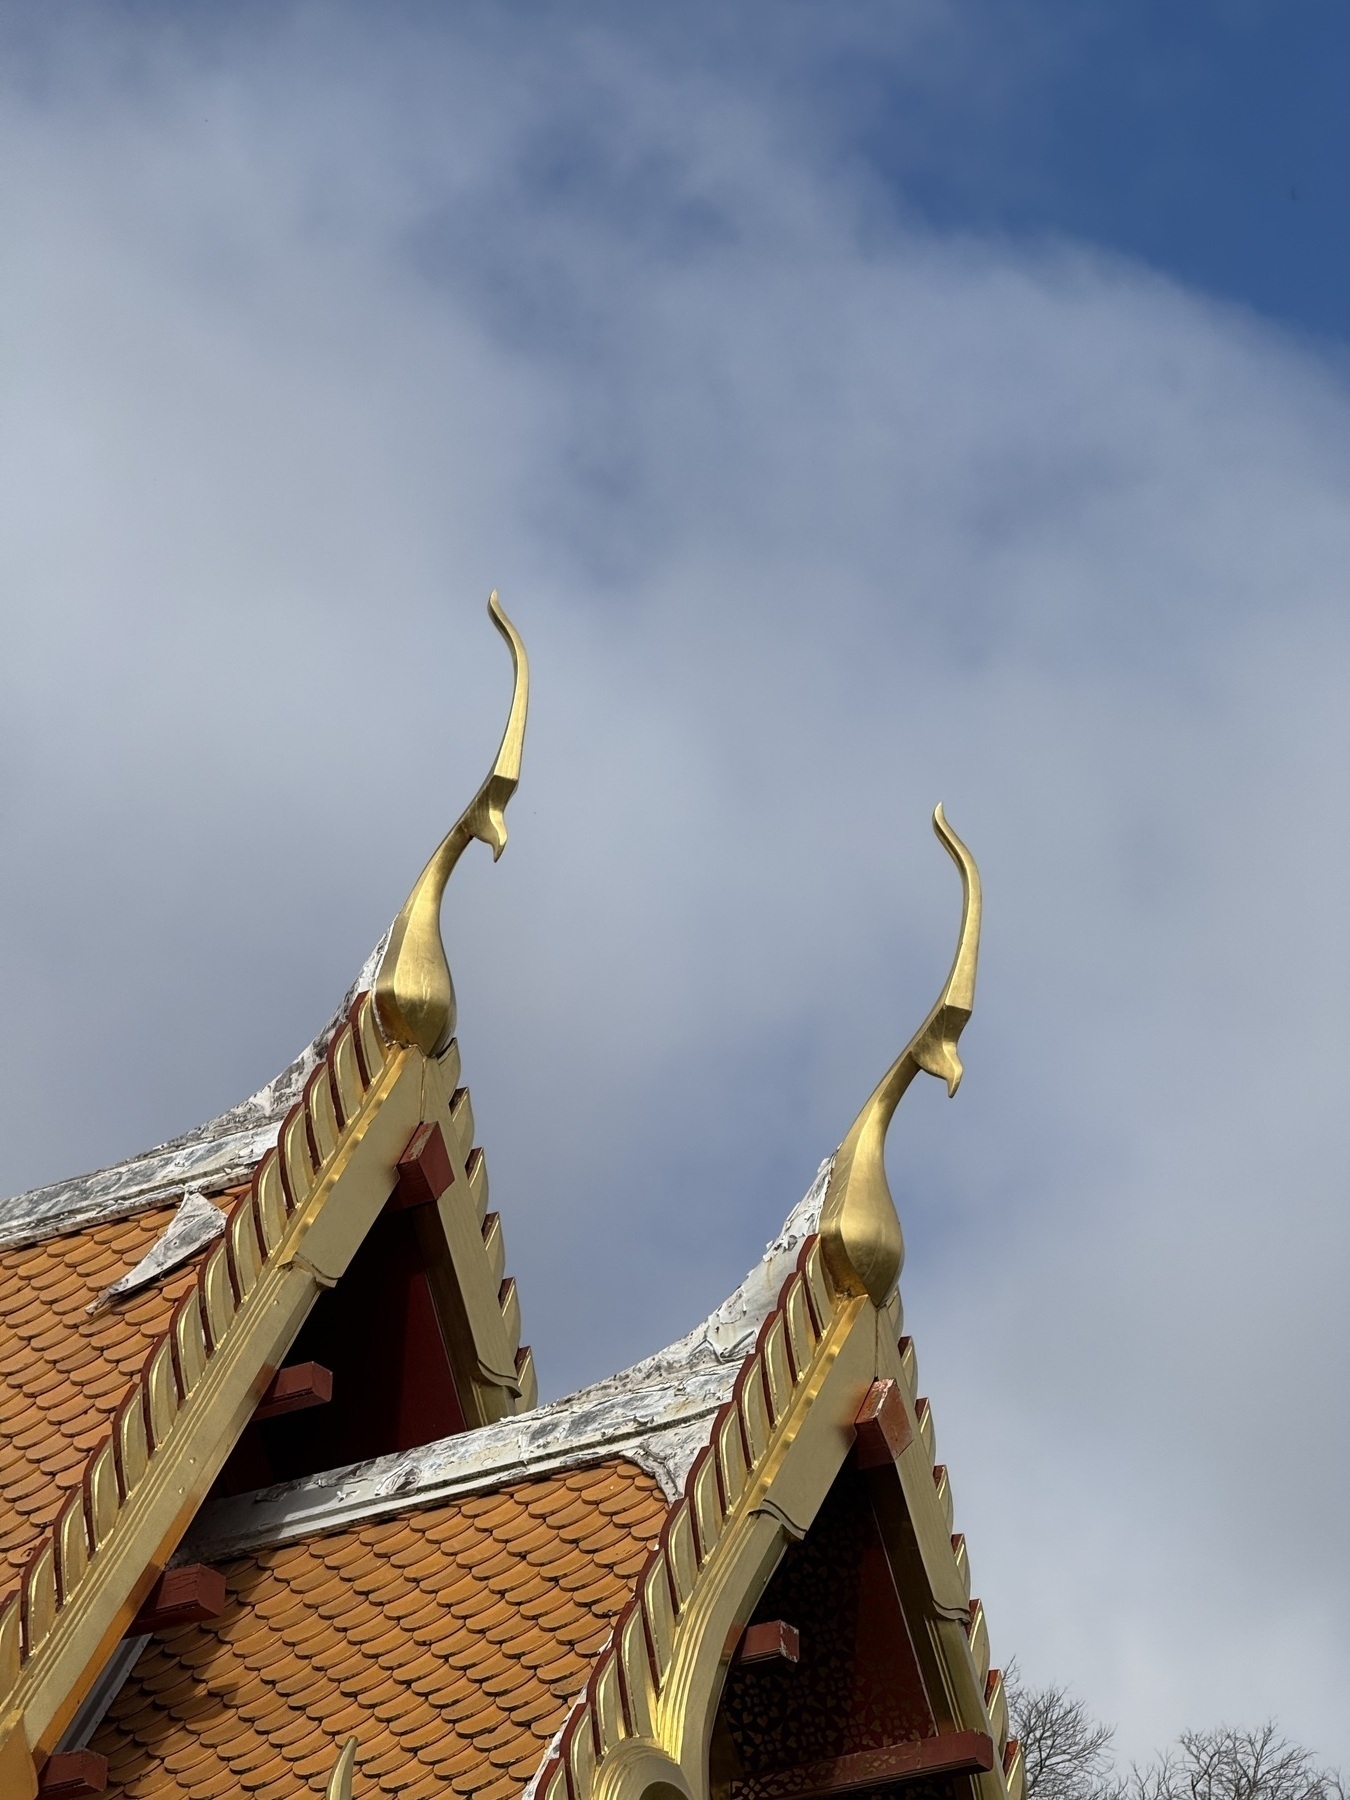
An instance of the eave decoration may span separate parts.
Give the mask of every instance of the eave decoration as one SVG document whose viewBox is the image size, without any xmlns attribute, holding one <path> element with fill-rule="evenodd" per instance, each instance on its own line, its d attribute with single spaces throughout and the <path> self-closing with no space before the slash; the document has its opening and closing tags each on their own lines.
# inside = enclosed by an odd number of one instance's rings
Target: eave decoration
<svg viewBox="0 0 1350 1800">
<path fill-rule="evenodd" d="M 969 1781 L 973 1800 L 1022 1800 L 1022 1765 L 969 1570 L 909 1340 L 900 1336 L 903 1237 L 883 1165 L 886 1135 L 899 1101 L 920 1069 L 958 1088 L 958 1039 L 973 1010 L 981 915 L 980 876 L 938 807 L 933 828 L 960 872 L 963 900 L 956 952 L 942 992 L 759 1267 L 707 1326 L 649 1361 L 661 1378 L 625 1386 L 647 1363 L 520 1422 L 537 1389 L 487 1185 L 455 1036 L 455 992 L 439 926 L 444 889 L 473 839 L 501 855 L 506 807 L 519 781 L 528 699 L 525 647 L 493 593 L 488 610 L 513 659 L 513 693 L 501 745 L 484 783 L 422 871 L 349 1011 L 307 1051 L 266 1129 L 238 1164 L 222 1234 L 203 1249 L 192 1289 L 165 1294 L 155 1325 L 170 1317 L 69 1496 L 0 1606 L 0 1800 L 34 1800 L 43 1766 L 46 1792 L 96 1792 L 54 1772 L 60 1759 L 117 1763 L 117 1719 L 103 1716 L 108 1753 L 89 1751 L 86 1727 L 129 1674 L 156 1613 L 145 1601 L 173 1558 L 225 1589 L 225 1573 L 179 1549 L 188 1527 L 237 1505 L 281 1508 L 294 1534 L 297 1483 L 244 1494 L 202 1508 L 246 1426 L 269 1411 L 264 1399 L 320 1294 L 341 1282 L 380 1214 L 417 1265 L 419 1305 L 434 1309 L 464 1426 L 499 1430 L 414 1440 L 430 1469 L 452 1444 L 474 1493 L 539 1485 L 540 1469 L 601 1470 L 612 1460 L 646 1483 L 644 1522 L 591 1617 L 583 1648 L 528 1715 L 534 1734 L 504 1753 L 497 1722 L 465 1740 L 448 1708 L 362 1751 L 367 1688 L 308 1721 L 303 1760 L 290 1760 L 292 1726 L 240 1767 L 280 1795 L 291 1780 L 327 1781 L 327 1800 L 351 1800 L 371 1783 L 426 1792 L 449 1770 L 469 1790 L 534 1800 L 823 1800 L 925 1775 Z M 776 1614 L 784 1588 L 825 1544 L 840 1495 L 856 1500 L 895 1583 L 896 1627 L 926 1709 L 868 1737 L 839 1738 L 775 1771 L 787 1785 L 755 1790 L 750 1764 L 723 1756 L 754 1633 L 800 1648 L 808 1634 Z M 411 1465 L 381 1472 L 378 1455 L 330 1488 L 330 1468 L 309 1479 L 345 1509 L 412 1505 Z M 418 1653 L 488 1683 L 474 1638 L 450 1655 L 435 1608 Z M 432 1759 L 419 1773 L 398 1761 L 443 1741 L 459 1762 Z M 338 1298 L 367 1308 L 357 1270 Z M 335 1598 L 350 1641 L 357 1635 L 341 1586 Z M 378 1634 L 386 1632 L 393 1602 L 372 1607 Z M 635 1420 L 668 1434 L 660 1455 Z M 589 1438 L 562 1427 L 569 1403 Z M 515 1631 L 509 1605 L 491 1630 Z M 510 1777 L 481 1763 L 502 1752 Z M 645 1412 L 637 1395 L 667 1395 Z M 347 1479 L 375 1495 L 354 1501 Z"/>
<path fill-rule="evenodd" d="M 399 1157 L 421 1124 L 439 1125 L 456 1180 L 438 1204 L 422 1208 L 440 1258 L 433 1285 L 471 1426 L 532 1406 L 537 1390 L 530 1351 L 519 1347 L 519 1315 L 513 1282 L 502 1282 L 500 1232 L 486 1214 L 486 1181 L 454 1039 L 454 995 L 438 921 L 445 884 L 464 847 L 477 836 L 499 854 L 506 840 L 503 810 L 518 781 L 528 701 L 528 671 L 522 643 L 493 592 L 488 610 L 512 652 L 514 691 L 501 749 L 483 786 L 423 872 L 393 927 L 372 993 L 359 995 L 228 1219 L 227 1227 L 115 1415 L 110 1435 L 89 1455 L 80 1484 L 29 1560 L 16 1590 L 0 1601 L 0 1795 L 25 1800 L 37 1792 L 37 1769 L 53 1749 L 175 1550 L 321 1291 L 337 1282 L 394 1188 Z"/>
<path fill-rule="evenodd" d="M 945 1730 L 984 1733 L 993 1743 L 992 1768 L 972 1777 L 979 1800 L 1019 1800 L 1022 1770 L 998 1673 L 991 1673 L 982 1611 L 971 1601 L 963 1540 L 954 1538 L 946 1471 L 934 1466 L 931 1412 L 917 1401 L 913 1349 L 897 1346 L 902 1237 L 882 1162 L 886 1129 L 901 1095 L 920 1068 L 944 1080 L 953 1094 L 962 1072 L 955 1045 L 973 1004 L 980 917 L 979 873 L 938 808 L 934 827 L 962 873 L 963 918 L 951 974 L 935 1007 L 862 1110 L 833 1161 L 818 1234 L 809 1240 L 743 1366 L 629 1603 L 531 1788 L 528 1800 L 710 1800 L 709 1749 L 714 1716 L 732 1652 L 788 1541 L 803 1539 L 854 1442 L 854 1420 L 875 1381 L 894 1380 L 905 1408 L 909 1444 L 878 1478 L 877 1510 L 884 1523 L 889 1504 L 898 1566 L 908 1561 L 907 1609 L 925 1638 L 916 1648 Z"/>
</svg>

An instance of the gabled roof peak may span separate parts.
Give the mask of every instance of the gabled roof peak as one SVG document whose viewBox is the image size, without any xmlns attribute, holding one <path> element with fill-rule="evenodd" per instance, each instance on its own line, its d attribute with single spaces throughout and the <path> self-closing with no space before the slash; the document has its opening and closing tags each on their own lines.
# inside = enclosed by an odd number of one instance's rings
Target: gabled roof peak
<svg viewBox="0 0 1350 1800">
<path fill-rule="evenodd" d="M 440 937 L 439 912 L 445 885 L 463 849 L 476 837 L 489 844 L 496 858 L 506 842 L 503 810 L 518 783 L 528 700 L 528 670 L 524 645 L 493 590 L 488 611 L 511 652 L 514 674 L 513 696 L 504 735 L 488 777 L 424 869 L 400 913 L 368 957 L 337 1010 L 313 1040 L 279 1074 L 238 1104 L 160 1145 L 93 1172 L 51 1183 L 0 1201 L 0 1247 L 34 1241 L 182 1198 L 189 1187 L 216 1193 L 245 1178 L 274 1144 L 282 1122 L 301 1096 L 359 993 L 373 991 L 380 1024 L 389 1042 L 416 1045 L 427 1055 L 444 1048 L 454 1031 L 454 990 Z"/>
<path fill-rule="evenodd" d="M 727 1401 L 739 1371 L 794 1270 L 802 1247 L 816 1230 L 834 1159 L 826 1158 L 810 1188 L 737 1288 L 690 1333 L 638 1362 L 543 1407 L 413 1449 L 211 1504 L 200 1515 L 181 1553 L 182 1560 L 210 1562 L 348 1523 L 619 1457 L 648 1470 L 672 1502 L 682 1492 L 691 1464 L 707 1440 L 710 1420 Z"/>
<path fill-rule="evenodd" d="M 298 1101 L 359 993 L 369 989 L 387 942 L 387 933 L 368 957 L 335 1013 L 311 1042 L 281 1072 L 248 1097 L 213 1118 L 157 1146 L 99 1170 L 46 1185 L 0 1201 L 0 1247 L 36 1241 L 180 1199 L 190 1186 L 212 1194 L 243 1180 L 275 1143 L 282 1121 Z"/>
</svg>

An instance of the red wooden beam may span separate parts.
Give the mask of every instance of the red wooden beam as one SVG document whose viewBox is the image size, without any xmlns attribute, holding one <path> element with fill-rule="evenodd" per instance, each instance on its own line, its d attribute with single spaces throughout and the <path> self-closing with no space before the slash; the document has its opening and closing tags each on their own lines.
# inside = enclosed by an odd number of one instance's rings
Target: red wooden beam
<svg viewBox="0 0 1350 1800">
<path fill-rule="evenodd" d="M 324 1404 L 331 1400 L 333 1391 L 333 1376 L 330 1370 L 315 1361 L 281 1368 L 274 1377 L 254 1413 L 254 1420 L 265 1420 Z"/>
<path fill-rule="evenodd" d="M 454 1181 L 454 1172 L 439 1123 L 432 1122 L 420 1125 L 408 1142 L 397 1163 L 397 1184 L 389 1202 L 391 1209 L 399 1210 L 433 1203 L 445 1193 Z"/>
<path fill-rule="evenodd" d="M 913 1439 L 907 1412 L 894 1379 L 884 1379 L 873 1382 L 855 1419 L 857 1465 L 863 1469 L 886 1466 L 895 1462 Z"/>
<path fill-rule="evenodd" d="M 822 1800 L 909 1779 L 937 1774 L 987 1772 L 994 1767 L 994 1747 L 988 1733 L 963 1731 L 843 1755 L 829 1760 L 764 1775 L 756 1782 L 763 1794 L 774 1800 Z"/>
<path fill-rule="evenodd" d="M 226 1587 L 224 1574 L 203 1564 L 188 1564 L 164 1571 L 125 1635 L 129 1637 L 141 1636 L 219 1617 L 226 1608 Z"/>
<path fill-rule="evenodd" d="M 780 1619 L 747 1626 L 733 1657 L 733 1662 L 739 1665 L 751 1665 L 783 1660 L 795 1664 L 800 1660 L 800 1641 L 798 1629 Z"/>
<path fill-rule="evenodd" d="M 40 1800 L 83 1800 L 103 1793 L 107 1785 L 107 1758 L 88 1750 L 55 1753 L 48 1758 L 40 1774 L 38 1789 Z"/>
</svg>

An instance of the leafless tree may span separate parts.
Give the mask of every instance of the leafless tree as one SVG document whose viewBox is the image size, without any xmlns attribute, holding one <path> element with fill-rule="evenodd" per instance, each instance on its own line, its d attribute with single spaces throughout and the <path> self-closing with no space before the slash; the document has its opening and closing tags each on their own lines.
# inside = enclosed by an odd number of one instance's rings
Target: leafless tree
<svg viewBox="0 0 1350 1800">
<path fill-rule="evenodd" d="M 1116 1774 L 1110 1753 L 1114 1729 L 1093 1719 L 1084 1704 L 1062 1686 L 1031 1688 L 1022 1681 L 1015 1659 L 1003 1671 L 1012 1732 L 1022 1743 L 1027 1800 L 1126 1800 L 1126 1785 Z"/>
<path fill-rule="evenodd" d="M 1004 1672 L 1013 1734 L 1022 1742 L 1027 1800 L 1350 1800 L 1340 1774 L 1321 1766 L 1313 1753 L 1283 1737 L 1273 1722 L 1248 1731 L 1226 1727 L 1183 1733 L 1175 1747 L 1121 1777 L 1110 1756 L 1114 1729 L 1093 1719 L 1083 1702 L 1063 1686 L 1027 1687 L 1013 1661 Z"/>
<path fill-rule="evenodd" d="M 1143 1768 L 1135 1766 L 1128 1781 L 1129 1800 L 1346 1800 L 1346 1789 L 1338 1772 L 1321 1767 L 1312 1752 L 1284 1738 L 1273 1721 L 1248 1731 L 1226 1727 L 1183 1733 L 1175 1749 L 1167 1751 Z"/>
</svg>

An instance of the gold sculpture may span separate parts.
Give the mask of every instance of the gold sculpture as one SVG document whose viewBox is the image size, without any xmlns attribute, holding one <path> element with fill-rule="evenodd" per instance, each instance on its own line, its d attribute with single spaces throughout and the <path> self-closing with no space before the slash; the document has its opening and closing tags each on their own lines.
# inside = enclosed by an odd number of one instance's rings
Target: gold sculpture
<svg viewBox="0 0 1350 1800">
<path fill-rule="evenodd" d="M 357 1738 L 353 1736 L 348 1738 L 336 1762 L 325 1791 L 325 1800 L 352 1800 L 352 1781 L 355 1757 L 358 1744 Z"/>
<path fill-rule="evenodd" d="M 939 804 L 932 817 L 935 831 L 961 872 L 963 909 L 956 953 L 945 987 L 920 1029 L 874 1090 L 836 1154 L 821 1215 L 820 1230 L 829 1273 L 843 1292 L 866 1292 L 878 1308 L 886 1301 L 903 1265 L 903 1234 L 886 1179 L 884 1156 L 885 1133 L 900 1099 L 920 1069 L 945 1081 L 950 1095 L 954 1095 L 963 1073 L 955 1045 L 973 1009 L 981 914 L 981 891 L 978 870 L 967 849 L 951 830 Z"/>
<path fill-rule="evenodd" d="M 508 840 L 503 811 L 518 784 L 528 704 L 528 665 L 522 640 L 501 606 L 495 589 L 488 600 L 489 613 L 511 652 L 514 674 L 513 696 L 503 738 L 493 766 L 473 800 L 431 857 L 394 922 L 375 983 L 374 996 L 380 1026 L 390 1042 L 417 1047 L 428 1057 L 445 1048 L 454 1032 L 456 1016 L 454 988 L 440 932 L 441 903 L 447 883 L 462 853 L 475 837 L 490 846 L 495 862 Z"/>
</svg>

